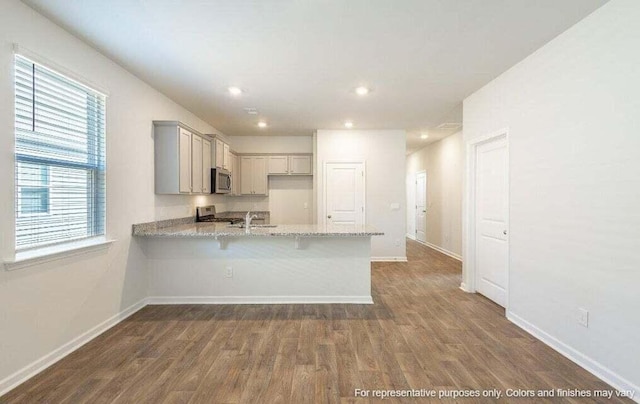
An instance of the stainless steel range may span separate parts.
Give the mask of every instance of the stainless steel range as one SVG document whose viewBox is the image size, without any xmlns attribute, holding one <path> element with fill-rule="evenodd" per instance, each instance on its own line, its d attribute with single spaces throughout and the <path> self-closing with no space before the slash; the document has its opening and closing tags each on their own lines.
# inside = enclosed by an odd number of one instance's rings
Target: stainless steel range
<svg viewBox="0 0 640 404">
<path fill-rule="evenodd" d="M 216 217 L 216 210 L 214 205 L 196 207 L 196 222 L 212 222 L 234 224 L 240 224 L 244 222 L 244 220 L 240 218 L 224 218 Z"/>
</svg>

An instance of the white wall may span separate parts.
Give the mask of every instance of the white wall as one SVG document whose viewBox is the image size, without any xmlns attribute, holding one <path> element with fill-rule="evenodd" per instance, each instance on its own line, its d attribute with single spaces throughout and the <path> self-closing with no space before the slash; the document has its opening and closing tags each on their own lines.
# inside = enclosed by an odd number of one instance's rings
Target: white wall
<svg viewBox="0 0 640 404">
<path fill-rule="evenodd" d="M 313 176 L 269 176 L 269 196 L 242 196 L 230 197 L 226 199 L 226 209 L 233 211 L 255 210 L 270 211 L 271 223 L 284 224 L 310 224 L 314 222 L 313 209 Z M 231 149 L 238 153 L 279 153 L 283 154 L 294 153 L 313 153 L 312 136 L 229 136 Z"/>
<path fill-rule="evenodd" d="M 107 103 L 107 237 L 117 240 L 108 250 L 59 260 L 13 271 L 0 270 L 0 392 L 13 380 L 6 378 L 142 299 L 146 296 L 147 276 L 144 257 L 138 243 L 130 237 L 132 224 L 160 219 L 192 215 L 195 203 L 206 203 L 219 197 L 156 196 L 154 192 L 152 119 L 180 120 L 204 133 L 213 133 L 214 129 L 85 44 L 17 0 L 0 1 L 0 190 L 0 206 L 0 245 L 2 257 L 8 258 L 14 255 L 14 228 L 13 161 L 14 139 L 13 42 L 84 78 L 109 92 Z"/>
<path fill-rule="evenodd" d="M 364 161 L 366 166 L 366 222 L 386 234 L 372 238 L 372 256 L 376 259 L 406 259 L 405 243 L 406 229 L 405 153 L 406 147 L 406 132 L 402 130 L 318 130 L 316 134 L 315 177 L 317 189 L 317 219 L 319 224 L 324 213 L 323 168 L 325 162 L 353 159 Z M 391 204 L 399 204 L 400 208 L 396 210 L 391 208 Z"/>
<path fill-rule="evenodd" d="M 151 270 L 149 278 L 149 294 L 151 302 L 172 303 L 371 303 L 370 237 L 302 237 L 298 249 L 294 237 L 233 237 L 226 241 L 224 249 L 219 249 L 218 242 L 211 239 L 187 239 L 147 238 L 143 240 L 145 254 L 148 258 Z M 226 277 L 226 271 L 231 266 L 233 277 Z"/>
<path fill-rule="evenodd" d="M 313 153 L 312 142 L 312 136 L 268 136 L 229 136 L 231 150 L 237 153 Z"/>
<path fill-rule="evenodd" d="M 416 173 L 420 171 L 426 171 L 427 179 L 426 242 L 459 257 L 462 253 L 462 173 L 463 159 L 462 132 L 459 132 L 433 143 L 407 156 L 406 171 L 407 197 L 407 234 L 411 237 L 415 237 L 415 229 Z"/>
<path fill-rule="evenodd" d="M 314 223 L 313 210 L 313 176 L 269 176 L 269 210 L 272 223 L 283 224 L 309 224 Z"/>
<path fill-rule="evenodd" d="M 510 130 L 510 269 L 508 310 L 511 318 L 535 332 L 618 386 L 635 385 L 637 399 L 640 394 L 640 352 L 637 348 L 640 325 L 638 310 L 640 306 L 640 153 L 640 23 L 640 3 L 636 0 L 612 0 L 601 8 L 464 101 L 464 141 L 505 128 Z M 581 327 L 576 320 L 578 307 L 589 311 L 589 328 Z"/>
</svg>

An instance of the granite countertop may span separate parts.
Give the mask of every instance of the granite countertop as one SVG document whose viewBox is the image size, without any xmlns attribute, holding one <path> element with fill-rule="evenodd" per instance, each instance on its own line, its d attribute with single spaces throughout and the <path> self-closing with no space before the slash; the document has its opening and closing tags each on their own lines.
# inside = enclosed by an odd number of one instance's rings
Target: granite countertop
<svg viewBox="0 0 640 404">
<path fill-rule="evenodd" d="M 248 234 L 245 228 L 231 227 L 225 223 L 203 223 L 185 222 L 187 219 L 174 219 L 172 223 L 165 223 L 170 221 L 155 222 L 133 225 L 133 235 L 141 237 L 195 238 L 224 237 L 279 237 L 296 236 L 319 237 L 352 237 L 384 235 L 371 226 L 337 225 L 277 225 L 273 227 L 261 227 L 251 228 Z"/>
</svg>

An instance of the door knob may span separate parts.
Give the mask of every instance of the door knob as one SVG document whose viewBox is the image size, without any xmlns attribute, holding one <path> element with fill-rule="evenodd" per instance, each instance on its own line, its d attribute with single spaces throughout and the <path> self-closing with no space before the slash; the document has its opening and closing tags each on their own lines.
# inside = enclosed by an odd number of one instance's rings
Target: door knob
<svg viewBox="0 0 640 404">
<path fill-rule="evenodd" d="M 421 211 L 424 213 L 426 213 L 426 210 Z"/>
<path fill-rule="evenodd" d="M 507 230 L 503 230 L 503 235 L 507 235 Z"/>
<path fill-rule="evenodd" d="M 332 217 L 332 215 L 328 215 L 327 218 L 331 219 Z"/>
</svg>

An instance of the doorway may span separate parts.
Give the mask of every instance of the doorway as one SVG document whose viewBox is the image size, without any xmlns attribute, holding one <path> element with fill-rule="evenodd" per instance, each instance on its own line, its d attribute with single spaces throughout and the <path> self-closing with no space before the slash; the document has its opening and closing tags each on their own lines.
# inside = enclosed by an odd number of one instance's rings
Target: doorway
<svg viewBox="0 0 640 404">
<path fill-rule="evenodd" d="M 415 185 L 416 187 L 415 224 L 415 234 L 416 240 L 423 243 L 426 242 L 426 224 L 427 202 L 427 178 L 426 171 L 420 171 L 416 173 L 416 181 Z"/>
<path fill-rule="evenodd" d="M 468 149 L 469 165 L 469 224 L 468 238 L 469 242 L 469 258 L 466 262 L 471 271 L 471 277 L 474 290 L 506 308 L 508 301 L 508 284 L 509 244 L 508 233 L 509 181 L 508 134 L 504 131 L 495 135 L 482 139 L 470 144 Z"/>
<path fill-rule="evenodd" d="M 324 190 L 325 194 L 325 205 L 324 224 L 332 224 L 364 225 L 365 221 L 365 168 L 363 162 L 327 162 L 325 166 Z"/>
</svg>

